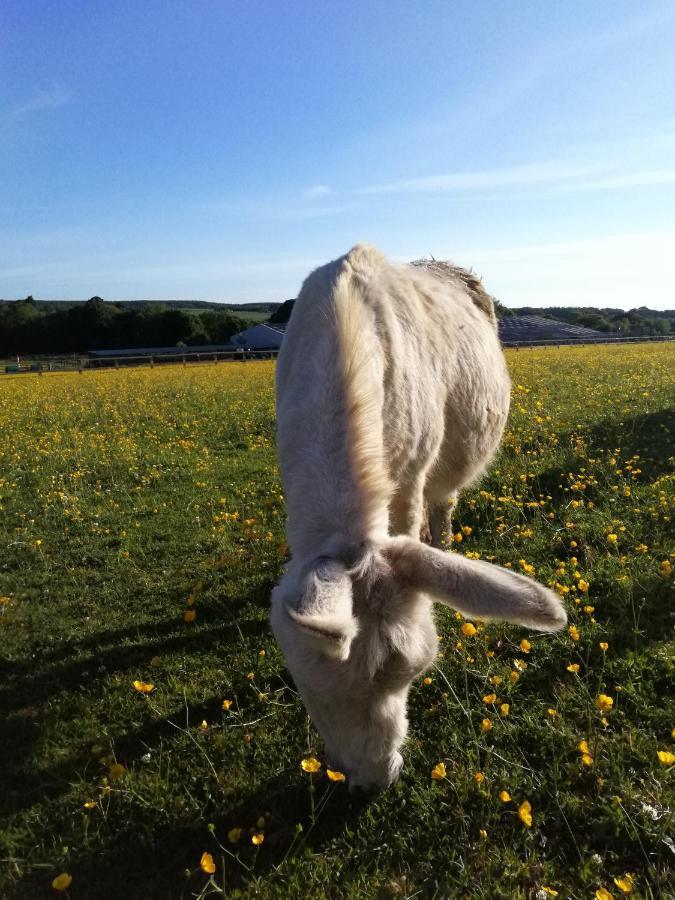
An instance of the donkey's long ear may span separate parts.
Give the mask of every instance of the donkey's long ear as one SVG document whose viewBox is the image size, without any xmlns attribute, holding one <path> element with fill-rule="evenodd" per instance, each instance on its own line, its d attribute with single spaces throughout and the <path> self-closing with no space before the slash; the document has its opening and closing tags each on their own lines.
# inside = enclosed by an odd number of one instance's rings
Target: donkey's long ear
<svg viewBox="0 0 675 900">
<path fill-rule="evenodd" d="M 410 538 L 391 538 L 386 545 L 385 554 L 393 569 L 398 582 L 428 593 L 436 599 L 468 616 L 503 620 L 541 631 L 555 631 L 564 627 L 567 621 L 566 613 L 557 594 L 533 580 L 504 568 L 481 561 L 467 559 L 456 553 L 439 551 Z"/>
<path fill-rule="evenodd" d="M 339 561 L 328 558 L 321 558 L 301 582 L 300 596 L 288 597 L 283 602 L 284 612 L 303 637 L 307 638 L 316 650 L 330 657 L 343 660 L 348 658 L 352 641 L 357 634 L 358 624 L 352 612 L 352 583 L 345 566 Z"/>
</svg>

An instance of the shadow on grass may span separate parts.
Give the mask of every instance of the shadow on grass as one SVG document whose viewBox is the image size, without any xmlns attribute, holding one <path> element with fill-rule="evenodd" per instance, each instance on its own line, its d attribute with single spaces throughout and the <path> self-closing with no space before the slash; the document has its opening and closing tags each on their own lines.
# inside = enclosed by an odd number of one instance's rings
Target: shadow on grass
<svg viewBox="0 0 675 900">
<path fill-rule="evenodd" d="M 203 654 L 209 650 L 222 647 L 225 661 L 228 648 L 260 633 L 266 627 L 263 619 L 256 617 L 241 619 L 242 609 L 256 608 L 263 596 L 266 603 L 273 584 L 266 581 L 254 587 L 250 595 L 236 605 L 202 607 L 199 627 L 188 627 L 176 620 L 132 625 L 128 628 L 103 631 L 55 647 L 38 660 L 4 663 L 0 672 L 0 704 L 3 725 L 0 731 L 0 815 L 13 814 L 32 805 L 38 799 L 57 797 L 96 767 L 97 775 L 101 767 L 93 761 L 88 747 L 80 749 L 47 771 L 36 768 L 32 760 L 34 750 L 44 735 L 43 723 L 51 701 L 72 691 L 73 695 L 86 691 L 88 696 L 84 708 L 111 673 L 123 672 L 136 677 L 139 668 L 146 669 L 152 656 Z M 137 730 L 117 736 L 113 725 L 111 733 L 117 753 L 129 762 L 146 752 L 147 746 L 177 732 L 168 720 L 184 721 L 184 708 L 178 708 L 167 717 L 147 723 Z M 222 699 L 214 696 L 207 702 L 189 707 L 192 721 L 212 718 Z"/>
</svg>

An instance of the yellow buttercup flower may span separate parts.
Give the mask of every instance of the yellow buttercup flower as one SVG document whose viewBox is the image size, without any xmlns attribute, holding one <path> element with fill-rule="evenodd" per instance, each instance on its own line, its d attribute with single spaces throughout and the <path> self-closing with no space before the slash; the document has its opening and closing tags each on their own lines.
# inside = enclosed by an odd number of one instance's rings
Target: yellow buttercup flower
<svg viewBox="0 0 675 900">
<path fill-rule="evenodd" d="M 532 824 L 531 805 L 529 801 L 525 801 L 519 806 L 518 813 L 519 817 L 524 824 L 528 827 L 531 827 Z"/>
<path fill-rule="evenodd" d="M 613 900 L 613 895 L 603 887 L 596 890 L 595 895 L 596 900 Z"/>
<path fill-rule="evenodd" d="M 464 622 L 461 627 L 461 631 L 465 636 L 470 637 L 474 636 L 477 632 L 476 627 L 472 623 L 468 622 Z"/>
<path fill-rule="evenodd" d="M 318 772 L 321 768 L 321 763 L 317 759 L 313 757 L 305 758 L 299 763 L 304 772 L 313 773 Z"/>
<path fill-rule="evenodd" d="M 609 646 L 607 642 L 601 642 L 599 643 L 599 647 L 603 652 L 603 653 L 607 651 L 608 647 Z"/>
<path fill-rule="evenodd" d="M 580 632 L 577 626 L 572 625 L 567 629 L 570 635 L 574 641 L 578 641 L 580 638 Z"/>
<path fill-rule="evenodd" d="M 616 877 L 613 879 L 616 886 L 625 894 L 631 893 L 634 887 L 634 878 L 630 873 L 626 873 L 621 877 Z"/>
<path fill-rule="evenodd" d="M 230 709 L 233 704 L 234 700 L 225 699 L 222 703 L 222 709 L 226 711 Z"/>
<path fill-rule="evenodd" d="M 519 644 L 521 651 L 528 654 L 531 650 L 532 645 L 528 640 L 522 639 Z"/>
<path fill-rule="evenodd" d="M 138 680 L 133 681 L 133 686 L 138 692 L 146 694 L 151 693 L 154 689 L 154 684 Z"/>
<path fill-rule="evenodd" d="M 499 798 L 501 802 L 506 803 L 511 801 L 511 797 L 509 793 L 505 790 L 501 790 L 499 794 Z"/>
<path fill-rule="evenodd" d="M 672 765 L 675 761 L 675 756 L 672 752 L 666 751 L 660 750 L 662 751 L 657 751 L 657 755 L 661 763 L 665 765 Z"/>
<path fill-rule="evenodd" d="M 435 780 L 443 780 L 446 776 L 446 768 L 443 762 L 440 762 L 433 768 L 431 774 L 431 778 Z"/>
<path fill-rule="evenodd" d="M 215 872 L 216 868 L 212 855 L 206 852 L 204 852 L 201 857 L 200 862 L 200 866 L 203 871 L 208 874 L 212 874 Z"/>
<path fill-rule="evenodd" d="M 346 780 L 346 776 L 341 772 L 328 769 L 327 768 L 326 773 L 329 779 L 334 782 L 343 782 Z"/>
<path fill-rule="evenodd" d="M 614 703 L 613 699 L 609 696 L 601 693 L 597 697 L 595 701 L 595 706 L 599 709 L 604 711 L 611 710 Z"/>
<path fill-rule="evenodd" d="M 52 887 L 57 891 L 61 892 L 67 890 L 70 886 L 73 880 L 71 875 L 67 873 L 62 873 L 55 877 L 52 882 Z"/>
<path fill-rule="evenodd" d="M 476 783 L 481 784 L 484 782 L 485 778 L 484 774 L 481 772 L 476 772 L 474 776 Z"/>
<path fill-rule="evenodd" d="M 510 704 L 506 703 L 504 703 L 500 705 L 500 712 L 503 717 L 507 717 L 509 715 L 510 711 Z"/>
<path fill-rule="evenodd" d="M 484 703 L 487 704 L 492 704 L 496 702 L 497 696 L 495 693 L 491 693 L 482 697 Z"/>
<path fill-rule="evenodd" d="M 570 672 L 575 674 L 579 672 L 580 668 L 580 664 L 571 664 L 567 666 L 567 670 Z"/>
<path fill-rule="evenodd" d="M 252 843 L 257 846 L 261 845 L 264 841 L 265 837 L 262 832 L 257 832 L 252 835 L 251 840 Z"/>
<path fill-rule="evenodd" d="M 484 718 L 481 723 L 481 729 L 483 732 L 487 732 L 491 730 L 493 726 L 492 727 L 492 723 L 490 719 Z"/>
</svg>

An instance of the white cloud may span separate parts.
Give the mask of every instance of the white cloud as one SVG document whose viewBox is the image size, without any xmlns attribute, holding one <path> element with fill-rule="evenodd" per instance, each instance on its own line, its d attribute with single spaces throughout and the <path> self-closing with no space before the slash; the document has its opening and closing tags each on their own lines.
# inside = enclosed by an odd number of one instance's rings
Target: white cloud
<svg viewBox="0 0 675 900">
<path fill-rule="evenodd" d="M 303 197 L 307 199 L 312 199 L 323 198 L 332 194 L 331 188 L 326 185 L 321 184 L 317 184 L 303 191 Z"/>
<path fill-rule="evenodd" d="M 37 89 L 27 101 L 15 108 L 11 113 L 15 116 L 22 116 L 29 113 L 58 108 L 70 102 L 72 95 L 61 83 L 54 81 L 50 86 Z"/>
</svg>

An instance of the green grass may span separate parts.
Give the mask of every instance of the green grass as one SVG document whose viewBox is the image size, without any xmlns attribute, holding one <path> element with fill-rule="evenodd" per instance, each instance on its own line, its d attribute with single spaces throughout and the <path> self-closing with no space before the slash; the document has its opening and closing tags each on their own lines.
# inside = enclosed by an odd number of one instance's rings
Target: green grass
<svg viewBox="0 0 675 900">
<path fill-rule="evenodd" d="M 337 898 L 544 897 L 544 886 L 571 898 L 592 898 L 600 887 L 621 895 L 613 879 L 631 873 L 638 897 L 671 897 L 673 768 L 660 762 L 656 751 L 673 751 L 673 549 L 673 415 L 675 347 L 645 346 L 510 352 L 515 398 L 503 450 L 483 482 L 464 495 L 457 512 L 455 549 L 527 570 L 563 591 L 577 635 L 535 636 L 515 627 L 487 625 L 467 639 L 451 609 L 437 611 L 444 655 L 410 693 L 410 733 L 402 778 L 396 788 L 374 797 L 350 795 L 346 787 L 300 770 L 300 759 L 322 751 L 267 627 L 269 595 L 283 561 L 283 499 L 274 457 L 273 363 L 256 363 L 0 378 L 0 527 L 4 549 L 0 566 L 0 753 L 0 897 L 56 897 L 50 883 L 60 872 L 70 873 L 72 898 L 282 897 Z M 217 866 L 212 878 L 198 865 L 205 850 Z M 531 803 L 531 828 L 517 814 L 523 801 Z M 584 766 L 578 744 L 585 739 L 594 764 Z M 609 712 L 595 708 L 599 693 L 613 699 Z M 447 778 L 433 781 L 430 770 L 443 761 Z M 150 695 L 135 691 L 133 680 L 155 684 Z M 227 839 L 232 828 L 243 829 L 238 844 Z M 253 846 L 251 833 L 264 833 L 264 844 Z M 494 691 L 500 703 L 482 701 Z"/>
</svg>

